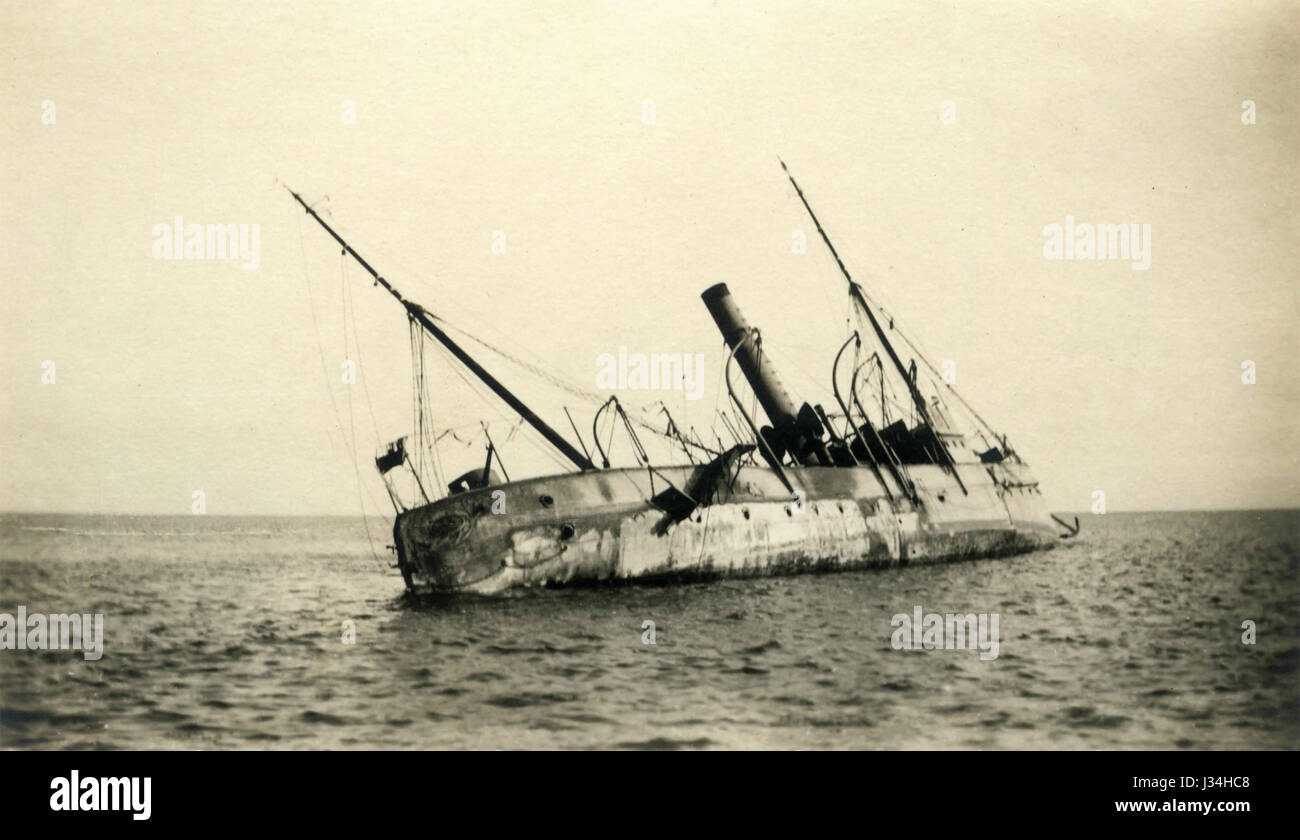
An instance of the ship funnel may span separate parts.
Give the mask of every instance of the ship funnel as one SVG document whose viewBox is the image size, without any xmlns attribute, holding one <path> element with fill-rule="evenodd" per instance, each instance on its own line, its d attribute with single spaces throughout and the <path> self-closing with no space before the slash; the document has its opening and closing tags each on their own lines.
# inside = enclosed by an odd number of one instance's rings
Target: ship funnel
<svg viewBox="0 0 1300 840">
<path fill-rule="evenodd" d="M 724 283 L 719 283 L 703 291 L 701 296 L 727 344 L 735 351 L 735 358 L 772 425 L 772 429 L 764 429 L 762 433 L 778 453 L 789 451 L 800 464 L 830 464 L 822 439 L 823 429 L 813 409 L 806 404 L 798 409 L 780 381 L 758 342 L 743 342 L 751 329 Z"/>
<path fill-rule="evenodd" d="M 778 378 L 772 365 L 764 356 L 761 346 L 756 341 L 737 346 L 751 330 L 725 283 L 718 283 L 702 293 L 701 297 L 728 345 L 735 350 L 735 358 L 773 426 L 778 428 L 794 421 L 797 415 L 796 407 Z"/>
</svg>

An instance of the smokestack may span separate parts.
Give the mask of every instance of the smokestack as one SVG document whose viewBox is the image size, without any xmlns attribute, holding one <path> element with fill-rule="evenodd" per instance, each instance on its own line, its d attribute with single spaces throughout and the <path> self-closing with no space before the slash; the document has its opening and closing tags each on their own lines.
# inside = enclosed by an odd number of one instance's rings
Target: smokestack
<svg viewBox="0 0 1300 840">
<path fill-rule="evenodd" d="M 761 348 L 756 342 L 750 342 L 735 350 L 735 358 L 773 426 L 779 428 L 793 421 L 797 415 L 796 407 L 778 378 L 773 367 L 765 357 Z M 751 329 L 735 302 L 725 283 L 718 283 L 701 294 L 703 300 L 729 347 L 735 349 Z"/>
<path fill-rule="evenodd" d="M 790 451 L 801 464 L 829 464 L 830 460 L 821 441 L 822 428 L 812 408 L 806 405 L 798 409 L 777 376 L 773 366 L 766 358 L 757 342 L 741 343 L 751 329 L 731 295 L 725 283 L 719 283 L 703 291 L 701 297 L 727 343 L 735 352 L 735 358 L 772 425 L 770 438 L 775 449 Z"/>
</svg>

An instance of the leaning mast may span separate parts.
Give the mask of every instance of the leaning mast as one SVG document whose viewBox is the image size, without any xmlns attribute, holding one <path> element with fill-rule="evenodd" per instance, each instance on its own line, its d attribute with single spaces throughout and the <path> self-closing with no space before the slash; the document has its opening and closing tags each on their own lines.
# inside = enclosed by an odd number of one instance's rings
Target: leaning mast
<svg viewBox="0 0 1300 840">
<path fill-rule="evenodd" d="M 463 364 L 508 405 L 581 470 L 592 470 L 596 467 L 589 458 L 575 448 L 486 370 L 450 337 L 436 325 L 420 305 L 406 299 L 363 258 L 308 205 L 299 194 L 289 189 L 290 194 L 327 233 L 371 275 L 373 279 L 403 305 L 409 317 L 447 348 L 450 353 Z"/>
<path fill-rule="evenodd" d="M 900 359 L 867 301 L 859 284 L 852 278 L 797 183 L 783 161 L 779 160 L 803 205 L 812 219 L 819 234 L 834 258 L 841 272 L 848 283 L 851 296 L 861 310 L 866 314 L 877 337 L 907 386 L 922 423 L 929 428 L 938 443 L 939 455 L 954 477 L 964 494 L 968 493 L 957 471 L 956 465 L 936 431 L 922 396 L 913 378 Z"/>
</svg>

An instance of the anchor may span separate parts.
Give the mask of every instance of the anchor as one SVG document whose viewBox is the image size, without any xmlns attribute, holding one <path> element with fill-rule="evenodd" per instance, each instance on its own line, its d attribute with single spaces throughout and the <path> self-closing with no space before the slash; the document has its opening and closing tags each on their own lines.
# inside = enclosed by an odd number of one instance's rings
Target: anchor
<svg viewBox="0 0 1300 840">
<path fill-rule="evenodd" d="M 1073 525 L 1070 524 L 1053 514 L 1049 514 L 1051 518 L 1067 530 L 1067 533 L 1059 535 L 1061 539 L 1066 539 L 1071 538 L 1077 535 L 1080 529 L 1079 521 L 1077 516 L 1075 516 Z"/>
</svg>

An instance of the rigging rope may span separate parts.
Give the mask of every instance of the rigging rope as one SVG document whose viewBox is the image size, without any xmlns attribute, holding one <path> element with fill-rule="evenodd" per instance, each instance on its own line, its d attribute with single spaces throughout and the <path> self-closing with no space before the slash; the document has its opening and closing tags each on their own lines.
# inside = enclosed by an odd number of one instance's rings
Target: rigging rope
<svg viewBox="0 0 1300 840">
<path fill-rule="evenodd" d="M 340 433 L 344 434 L 338 405 L 330 385 L 330 380 L 325 360 L 318 319 L 316 315 L 314 300 L 305 249 L 305 239 L 302 232 L 302 216 L 294 212 L 300 246 L 304 279 L 308 294 L 310 311 L 318 347 L 318 353 L 325 387 L 330 399 Z M 377 562 L 384 563 L 378 555 L 371 538 L 363 493 L 363 484 L 356 458 L 354 446 L 349 449 L 347 437 L 343 437 L 344 447 L 348 449 L 349 459 L 353 466 L 357 482 L 358 500 L 372 556 Z"/>
<path fill-rule="evenodd" d="M 969 415 L 982 428 L 975 431 L 985 431 L 997 441 L 1001 441 L 1001 437 L 992 427 L 951 384 L 943 381 L 943 374 L 935 368 L 928 357 L 913 339 L 897 325 L 891 313 L 864 290 L 859 283 L 864 298 L 876 308 L 887 321 L 887 329 L 897 335 L 939 383 L 958 400 Z M 948 407 L 942 396 L 942 389 L 935 388 L 944 407 Z M 861 314 L 859 320 L 861 326 Z"/>
<path fill-rule="evenodd" d="M 554 386 L 586 402 L 593 407 L 598 406 L 608 398 L 599 392 L 579 385 L 538 365 L 518 357 L 496 346 L 426 310 L 426 315 L 477 344 L 530 372 Z M 639 417 L 631 417 L 632 422 L 659 437 L 673 440 L 671 435 Z M 638 411 L 644 412 L 646 406 L 641 406 Z"/>
<path fill-rule="evenodd" d="M 352 461 L 357 481 L 358 495 L 365 531 L 372 555 L 376 561 L 381 561 L 375 548 L 368 521 L 362 490 L 363 484 L 359 467 L 355 454 L 357 450 L 355 422 L 351 387 L 349 383 L 348 388 L 349 428 L 351 437 L 353 457 Z M 351 319 L 349 310 L 351 301 L 350 292 L 347 285 L 346 252 L 341 252 L 341 295 L 344 354 L 348 355 L 348 324 Z M 358 348 L 358 360 L 353 373 L 360 373 L 364 383 L 364 373 L 360 371 L 360 353 Z M 356 331 L 355 324 L 351 324 L 355 345 Z M 375 424 L 376 439 L 378 437 L 377 423 Z M 374 418 L 372 409 L 371 414 L 373 424 Z"/>
</svg>

